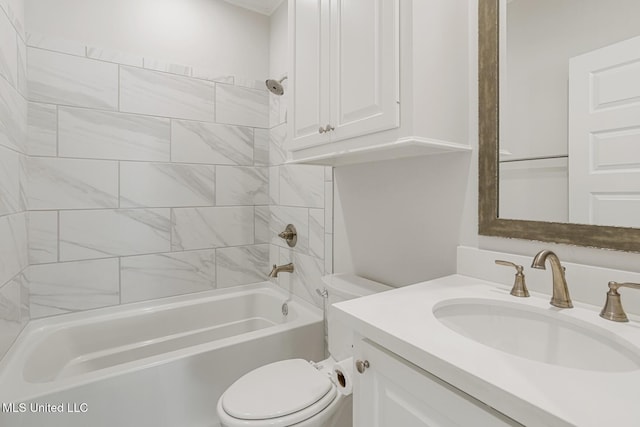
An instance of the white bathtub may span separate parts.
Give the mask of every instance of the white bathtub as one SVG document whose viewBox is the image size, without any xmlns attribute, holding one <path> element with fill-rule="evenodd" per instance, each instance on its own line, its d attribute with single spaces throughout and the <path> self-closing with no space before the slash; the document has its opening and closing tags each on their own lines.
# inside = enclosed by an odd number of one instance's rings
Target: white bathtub
<svg viewBox="0 0 640 427">
<path fill-rule="evenodd" d="M 222 392 L 241 375 L 263 364 L 292 357 L 321 360 L 324 355 L 321 311 L 299 300 L 288 301 L 288 316 L 281 312 L 287 295 L 271 284 L 264 283 L 97 310 L 30 322 L 0 365 L 0 426 L 66 426 L 118 427 L 127 426 L 161 426 L 174 427 L 217 426 L 216 403 Z"/>
</svg>

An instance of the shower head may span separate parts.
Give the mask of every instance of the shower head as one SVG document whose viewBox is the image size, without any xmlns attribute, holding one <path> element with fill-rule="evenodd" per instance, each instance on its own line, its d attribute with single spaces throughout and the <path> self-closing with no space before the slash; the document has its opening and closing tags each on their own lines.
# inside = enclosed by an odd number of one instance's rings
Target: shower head
<svg viewBox="0 0 640 427">
<path fill-rule="evenodd" d="M 265 81 L 265 83 L 270 92 L 271 92 L 276 95 L 280 96 L 284 94 L 284 89 L 282 83 L 286 78 L 287 80 L 287 76 L 286 76 L 279 80 L 269 79 Z"/>
</svg>

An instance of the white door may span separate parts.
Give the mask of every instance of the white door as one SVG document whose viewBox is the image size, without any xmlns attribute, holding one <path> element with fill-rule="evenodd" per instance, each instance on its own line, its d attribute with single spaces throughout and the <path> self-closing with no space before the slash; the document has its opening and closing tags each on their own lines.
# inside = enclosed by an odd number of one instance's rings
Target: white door
<svg viewBox="0 0 640 427">
<path fill-rule="evenodd" d="M 289 50 L 292 54 L 288 90 L 290 99 L 288 113 L 289 129 L 291 140 L 291 148 L 297 148 L 329 142 L 330 138 L 329 133 L 320 133 L 318 128 L 327 126 L 329 121 L 330 79 L 330 56 L 329 52 L 330 32 L 330 0 L 291 0 L 289 4 L 290 29 L 289 44 Z"/>
<path fill-rule="evenodd" d="M 640 36 L 570 59 L 569 91 L 569 221 L 576 223 L 640 227 Z"/>
<path fill-rule="evenodd" d="M 331 38 L 331 125 L 334 129 L 331 133 L 332 142 L 352 137 L 398 127 L 399 123 L 399 0 L 331 0 L 332 25 Z"/>
<path fill-rule="evenodd" d="M 354 370 L 354 427 L 465 427 L 470 426 L 479 427 L 520 426 L 517 423 L 406 361 L 366 340 L 361 340 L 356 343 L 355 359 L 368 360 L 370 367 L 361 374 Z"/>
</svg>

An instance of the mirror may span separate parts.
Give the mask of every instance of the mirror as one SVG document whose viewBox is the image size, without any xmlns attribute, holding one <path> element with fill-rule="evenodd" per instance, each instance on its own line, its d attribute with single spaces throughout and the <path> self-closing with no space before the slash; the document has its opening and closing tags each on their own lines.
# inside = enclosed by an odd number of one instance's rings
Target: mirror
<svg viewBox="0 0 640 427">
<path fill-rule="evenodd" d="M 640 1 L 633 0 L 505 0 L 500 11 L 500 111 L 499 216 L 503 218 L 634 227 L 640 227 L 640 24 Z"/>
<path fill-rule="evenodd" d="M 632 0 L 479 0 L 479 59 L 480 133 L 479 234 L 484 235 L 519 238 L 640 252 L 640 27 L 636 24 L 640 11 L 640 2 Z"/>
</svg>

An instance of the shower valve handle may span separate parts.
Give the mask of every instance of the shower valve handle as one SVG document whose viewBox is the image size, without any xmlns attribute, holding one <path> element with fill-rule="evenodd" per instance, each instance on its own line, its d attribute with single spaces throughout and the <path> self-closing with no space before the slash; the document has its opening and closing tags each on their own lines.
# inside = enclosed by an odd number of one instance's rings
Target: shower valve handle
<svg viewBox="0 0 640 427">
<path fill-rule="evenodd" d="M 297 231 L 294 225 L 290 224 L 288 224 L 283 232 L 279 233 L 278 236 L 286 241 L 289 247 L 294 247 L 297 243 Z"/>
</svg>

